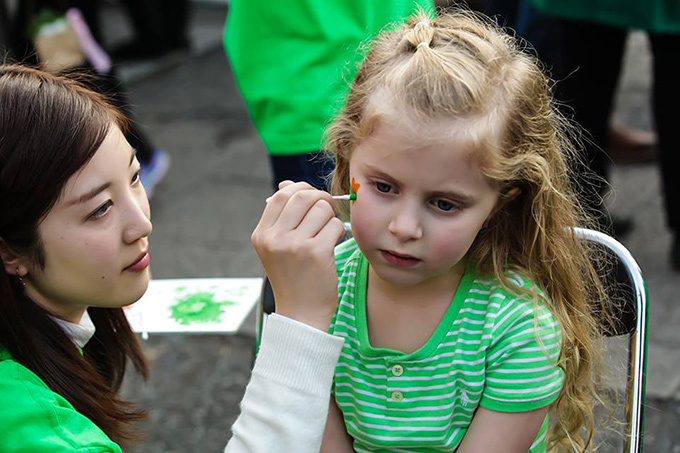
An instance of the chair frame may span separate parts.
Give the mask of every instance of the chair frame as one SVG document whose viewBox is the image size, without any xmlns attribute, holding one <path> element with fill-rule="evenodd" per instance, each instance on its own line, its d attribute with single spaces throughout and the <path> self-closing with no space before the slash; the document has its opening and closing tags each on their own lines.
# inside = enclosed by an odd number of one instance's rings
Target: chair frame
<svg viewBox="0 0 680 453">
<path fill-rule="evenodd" d="M 619 242 L 606 234 L 593 230 L 576 227 L 571 228 L 577 237 L 582 240 L 591 241 L 607 248 L 610 252 L 614 253 L 626 270 L 632 289 L 635 302 L 636 325 L 634 330 L 629 333 L 629 350 L 627 368 L 626 418 L 627 436 L 623 452 L 634 453 L 641 452 L 643 448 L 644 426 L 644 406 L 646 387 L 647 350 L 647 327 L 648 291 L 640 268 L 630 252 Z"/>
</svg>

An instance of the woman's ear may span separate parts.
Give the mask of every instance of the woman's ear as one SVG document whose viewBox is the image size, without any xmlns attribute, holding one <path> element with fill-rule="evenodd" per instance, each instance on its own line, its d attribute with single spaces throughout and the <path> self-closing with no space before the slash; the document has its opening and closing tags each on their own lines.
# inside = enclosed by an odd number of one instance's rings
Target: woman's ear
<svg viewBox="0 0 680 453">
<path fill-rule="evenodd" d="M 13 275 L 19 277 L 23 277 L 28 273 L 28 269 L 24 263 L 24 259 L 11 249 L 3 239 L 0 239 L 0 256 L 5 272 L 9 275 Z"/>
</svg>

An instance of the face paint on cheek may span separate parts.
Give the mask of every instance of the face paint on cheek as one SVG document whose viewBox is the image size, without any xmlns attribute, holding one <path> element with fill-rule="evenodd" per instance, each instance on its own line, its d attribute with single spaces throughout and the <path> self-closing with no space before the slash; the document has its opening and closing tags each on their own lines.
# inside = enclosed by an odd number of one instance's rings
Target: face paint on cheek
<svg viewBox="0 0 680 453">
<path fill-rule="evenodd" d="M 350 200 L 355 201 L 356 201 L 357 197 L 357 193 L 360 187 L 360 184 L 356 181 L 354 177 L 352 177 L 351 181 L 350 196 Z"/>
</svg>

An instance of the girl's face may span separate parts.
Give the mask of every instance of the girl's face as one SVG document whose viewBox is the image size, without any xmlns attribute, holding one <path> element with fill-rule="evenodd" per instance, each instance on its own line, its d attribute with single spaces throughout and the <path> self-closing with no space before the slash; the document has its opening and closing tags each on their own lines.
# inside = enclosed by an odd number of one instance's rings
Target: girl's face
<svg viewBox="0 0 680 453">
<path fill-rule="evenodd" d="M 418 128 L 404 120 L 381 119 L 372 134 L 353 151 L 349 163 L 351 176 L 361 185 L 356 200 L 351 207 L 352 232 L 360 248 L 370 263 L 372 273 L 385 283 L 401 286 L 440 283 L 446 285 L 451 279 L 451 271 L 459 276 L 464 273 L 467 254 L 478 232 L 491 215 L 499 199 L 497 192 L 483 175 L 475 157 L 476 150 L 469 141 L 452 138 L 433 139 L 446 136 L 445 125 L 429 125 Z"/>
<path fill-rule="evenodd" d="M 27 295 L 62 319 L 78 323 L 87 306 L 120 307 L 136 302 L 146 290 L 150 276 L 149 270 L 148 237 L 152 230 L 148 200 L 139 179 L 140 166 L 132 149 L 117 126 L 112 126 L 107 136 L 91 160 L 78 172 L 69 179 L 60 198 L 41 223 L 38 229 L 46 263 L 43 269 L 35 263 L 27 263 L 28 274 L 24 278 Z"/>
</svg>

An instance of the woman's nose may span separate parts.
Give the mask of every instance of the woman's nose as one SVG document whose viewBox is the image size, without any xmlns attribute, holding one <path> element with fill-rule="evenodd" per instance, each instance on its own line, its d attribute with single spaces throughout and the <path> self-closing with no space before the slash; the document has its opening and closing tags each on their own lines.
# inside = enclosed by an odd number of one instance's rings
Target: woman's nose
<svg viewBox="0 0 680 453">
<path fill-rule="evenodd" d="M 150 219 L 150 212 L 148 200 L 143 192 L 141 197 L 137 197 L 133 200 L 127 213 L 126 224 L 124 231 L 124 241 L 127 243 L 133 243 L 142 238 L 149 236 L 153 229 Z"/>
</svg>

